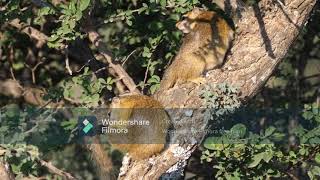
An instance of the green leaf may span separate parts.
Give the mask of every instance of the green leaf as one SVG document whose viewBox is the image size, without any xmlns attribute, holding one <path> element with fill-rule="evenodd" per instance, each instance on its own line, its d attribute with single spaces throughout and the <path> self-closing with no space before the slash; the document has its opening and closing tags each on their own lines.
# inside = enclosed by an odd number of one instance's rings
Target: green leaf
<svg viewBox="0 0 320 180">
<path fill-rule="evenodd" d="M 161 7 L 165 8 L 166 6 L 166 0 L 160 0 L 160 3 Z"/>
<path fill-rule="evenodd" d="M 110 85 L 108 85 L 106 86 L 107 90 L 111 91 L 112 90 L 112 86 Z"/>
<path fill-rule="evenodd" d="M 74 129 L 77 125 L 78 121 L 75 119 L 69 119 L 71 120 L 61 122 L 61 126 L 66 130 L 70 130 Z"/>
<path fill-rule="evenodd" d="M 19 8 L 19 2 L 21 1 L 17 0 L 12 0 L 10 1 L 9 1 L 8 5 L 7 5 L 9 10 L 11 11 L 15 10 Z"/>
<path fill-rule="evenodd" d="M 99 100 L 100 96 L 98 95 L 100 94 L 96 94 L 92 96 L 93 103 L 94 102 L 100 101 Z"/>
<path fill-rule="evenodd" d="M 264 152 L 257 154 L 254 155 L 252 161 L 249 165 L 248 167 L 251 168 L 253 168 L 259 165 L 261 161 L 264 157 Z"/>
<path fill-rule="evenodd" d="M 84 71 L 83 75 L 87 75 L 89 71 L 89 67 L 85 67 L 84 70 Z"/>
<path fill-rule="evenodd" d="M 223 150 L 225 146 L 222 142 L 222 139 L 219 137 L 209 137 L 205 140 L 204 145 L 204 147 L 210 150 Z"/>
<path fill-rule="evenodd" d="M 310 111 L 305 111 L 307 112 L 304 112 L 302 116 L 307 120 L 309 120 L 313 118 L 314 114 Z"/>
<path fill-rule="evenodd" d="M 265 152 L 264 155 L 263 160 L 268 163 L 273 157 L 273 152 Z"/>
<path fill-rule="evenodd" d="M 68 24 L 70 29 L 74 29 L 76 25 L 76 22 L 72 20 L 71 21 L 70 20 Z"/>
<path fill-rule="evenodd" d="M 115 82 L 114 79 L 113 79 L 110 77 L 108 77 L 107 80 L 107 84 L 111 85 Z"/>
<path fill-rule="evenodd" d="M 150 88 L 151 95 L 152 93 L 153 95 L 156 91 L 157 90 L 160 88 L 160 84 L 154 84 L 156 85 L 152 85 Z"/>
<path fill-rule="evenodd" d="M 273 133 L 272 136 L 273 140 L 278 141 L 284 140 L 282 139 L 286 136 L 285 135 L 284 133 Z"/>
<path fill-rule="evenodd" d="M 70 91 L 66 89 L 63 91 L 63 97 L 65 98 L 69 98 L 70 94 Z"/>
<path fill-rule="evenodd" d="M 318 107 L 317 106 L 313 106 L 312 109 L 312 113 L 315 114 L 315 115 L 320 113 L 319 111 L 320 111 Z"/>
<path fill-rule="evenodd" d="M 104 80 L 106 79 L 100 78 L 97 80 L 102 84 L 106 84 L 108 83 Z"/>
<path fill-rule="evenodd" d="M 315 156 L 315 160 L 319 165 L 320 163 L 320 153 L 317 153 Z"/>
<path fill-rule="evenodd" d="M 1 133 L 0 134 L 3 134 L 7 131 L 9 130 L 9 126 L 2 126 L 0 127 L 0 131 Z"/>
<path fill-rule="evenodd" d="M 51 42 L 55 41 L 60 37 L 55 34 L 54 34 L 52 35 L 48 38 L 49 43 L 50 42 Z"/>
<path fill-rule="evenodd" d="M 147 83 L 151 84 L 154 83 L 159 83 L 160 81 L 160 77 L 156 75 L 154 75 L 149 79 L 148 79 Z"/>
<path fill-rule="evenodd" d="M 90 2 L 90 0 L 80 0 L 82 1 L 78 1 L 80 2 L 80 7 L 78 8 L 82 11 L 83 11 L 89 6 Z"/>
<path fill-rule="evenodd" d="M 294 151 L 289 151 L 289 156 L 295 158 L 297 157 Z"/>
<path fill-rule="evenodd" d="M 320 138 L 319 137 L 315 137 L 310 139 L 309 138 L 309 143 L 312 144 L 320 144 Z"/>
<path fill-rule="evenodd" d="M 126 22 L 128 26 L 132 26 L 132 21 L 130 19 L 126 19 Z"/>
<path fill-rule="evenodd" d="M 68 9 L 71 10 L 72 14 L 75 14 L 73 13 L 77 11 L 76 4 L 77 0 L 72 0 L 69 4 Z"/>
<path fill-rule="evenodd" d="M 275 132 L 276 128 L 272 126 L 270 126 L 270 127 L 266 129 L 265 133 L 265 137 L 267 137 L 271 135 Z"/>
<path fill-rule="evenodd" d="M 303 147 L 301 147 L 298 152 L 299 152 L 299 154 L 303 156 L 307 154 L 307 150 Z"/>
<path fill-rule="evenodd" d="M 259 165 L 261 161 L 261 160 L 265 159 L 269 161 L 272 157 L 270 159 L 270 156 L 268 156 L 268 153 L 264 152 L 256 154 L 253 156 L 252 162 L 248 165 L 250 166 L 247 167 L 252 168 L 253 168 Z"/>
<path fill-rule="evenodd" d="M 310 179 L 313 180 L 314 179 L 314 175 L 313 175 L 312 171 L 308 171 L 307 173 Z"/>
<path fill-rule="evenodd" d="M 54 14 L 54 10 L 52 8 L 48 7 L 45 7 L 41 8 L 38 12 L 40 16 L 46 16 L 44 15 Z"/>
<path fill-rule="evenodd" d="M 247 130 L 245 125 L 244 125 L 240 123 L 235 125 L 230 129 L 230 130 L 233 136 L 233 137 L 238 139 L 239 138 L 243 138 L 245 135 Z"/>
<path fill-rule="evenodd" d="M 320 176 L 320 167 L 318 166 L 314 166 L 312 170 L 313 174 L 319 176 Z"/>
</svg>

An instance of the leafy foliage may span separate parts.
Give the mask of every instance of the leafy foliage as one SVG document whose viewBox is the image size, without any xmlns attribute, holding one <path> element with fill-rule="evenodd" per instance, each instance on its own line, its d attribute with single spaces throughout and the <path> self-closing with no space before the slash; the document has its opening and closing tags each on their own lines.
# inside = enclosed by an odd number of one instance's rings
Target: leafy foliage
<svg viewBox="0 0 320 180">
<path fill-rule="evenodd" d="M 237 88 L 231 86 L 225 83 L 220 83 L 222 84 L 211 85 L 205 86 L 203 90 L 200 92 L 200 96 L 206 101 L 205 107 L 209 113 L 206 113 L 210 116 L 209 119 L 214 120 L 216 120 L 216 118 L 226 114 L 235 112 L 236 109 L 240 107 L 239 93 L 237 89 Z"/>
<path fill-rule="evenodd" d="M 312 140 L 299 144 L 294 150 L 286 151 L 283 150 L 284 143 L 288 137 L 283 133 L 278 131 L 275 127 L 271 126 L 258 134 L 248 130 L 244 124 L 238 124 L 233 126 L 230 130 L 226 131 L 220 136 L 215 136 L 207 138 L 204 143 L 206 150 L 202 152 L 201 161 L 204 163 L 213 163 L 213 168 L 217 170 L 215 177 L 219 179 L 227 178 L 225 179 L 266 179 L 271 178 L 284 177 L 288 175 L 288 173 L 285 168 L 287 165 L 293 168 L 301 165 L 298 163 L 302 162 L 302 167 L 306 170 L 310 179 L 318 179 L 315 177 L 320 175 L 316 169 L 320 168 L 317 162 L 319 147 L 319 142 L 316 143 Z M 303 130 L 306 131 L 297 136 L 301 143 L 307 134 L 307 130 Z M 312 135 L 313 138 L 318 138 L 320 137 L 319 133 Z"/>
<path fill-rule="evenodd" d="M 92 73 L 88 71 L 90 69 L 86 68 L 85 69 L 83 74 L 78 76 L 74 76 L 70 81 L 65 81 L 62 83 L 63 91 L 63 96 L 64 98 L 69 100 L 69 101 L 77 103 L 82 104 L 83 107 L 97 107 L 99 103 L 101 96 L 100 98 L 101 91 L 105 88 L 111 91 L 113 82 L 114 82 L 111 77 L 107 78 L 107 82 L 105 79 L 100 78 L 96 80 L 96 76 Z"/>
<path fill-rule="evenodd" d="M 0 111 L 1 126 L 0 131 L 1 137 L 0 152 L 0 156 L 3 156 L 6 161 L 10 163 L 13 171 L 18 179 L 29 175 L 38 176 L 41 169 L 41 167 L 37 164 L 41 154 L 40 151 L 45 151 L 51 147 L 61 143 L 60 140 L 66 137 L 62 131 L 51 131 L 55 128 L 59 128 L 56 123 L 55 110 L 49 109 L 43 110 L 32 107 L 27 107 L 22 111 L 15 103 L 1 108 Z M 51 134 L 48 136 L 49 129 Z"/>
<path fill-rule="evenodd" d="M 81 35 L 78 22 L 83 18 L 83 12 L 87 9 L 90 4 L 90 0 L 81 0 L 83 1 L 71 0 L 68 5 L 60 4 L 56 7 L 49 7 L 47 6 L 40 10 L 37 17 L 41 17 L 45 15 L 49 15 L 51 13 L 56 12 L 53 14 L 58 14 L 59 16 L 58 20 L 57 22 L 62 24 L 58 28 L 52 31 L 51 35 L 48 40 L 48 46 L 54 48 L 62 47 L 64 43 L 74 40 Z"/>
</svg>

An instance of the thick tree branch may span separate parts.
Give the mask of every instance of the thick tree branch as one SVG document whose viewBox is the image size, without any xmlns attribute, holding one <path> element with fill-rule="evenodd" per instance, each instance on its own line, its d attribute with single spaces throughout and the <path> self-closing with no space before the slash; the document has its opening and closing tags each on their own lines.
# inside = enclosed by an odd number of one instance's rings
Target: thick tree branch
<svg viewBox="0 0 320 180">
<path fill-rule="evenodd" d="M 227 83 L 240 89 L 242 101 L 246 101 L 253 97 L 261 88 L 266 82 L 276 67 L 285 56 L 289 48 L 297 37 L 314 7 L 316 0 L 285 0 L 280 3 L 274 3 L 270 0 L 261 0 L 258 6 L 245 9 L 241 14 L 236 31 L 236 37 L 226 62 L 222 69 L 212 70 L 206 75 L 207 84 Z M 160 101 L 167 107 L 182 107 L 178 110 L 172 111 L 168 111 L 173 121 L 174 127 L 176 131 L 183 131 L 187 133 L 173 135 L 177 142 L 195 142 L 199 145 L 205 135 L 206 121 L 204 117 L 204 113 L 200 108 L 205 102 L 199 96 L 200 86 L 194 87 L 194 84 L 188 83 L 173 88 L 167 91 L 162 92 L 156 97 Z M 165 173 L 173 164 L 183 161 L 195 148 L 185 148 L 189 145 L 183 145 L 183 143 L 179 146 L 172 149 L 172 146 L 159 156 L 153 159 L 156 163 L 152 166 L 146 161 L 134 162 L 124 175 L 119 179 L 149 179 L 148 175 L 152 174 L 152 179 L 157 179 L 161 173 Z M 172 155 L 178 148 L 184 148 L 183 155 L 177 157 Z M 192 108 L 193 110 L 191 117 L 183 108 Z M 231 1 L 233 0 L 225 0 L 226 3 Z M 175 120 L 181 122 L 176 124 Z M 152 172 L 158 172 L 153 175 Z M 193 132 L 197 129 L 197 133 Z"/>
<path fill-rule="evenodd" d="M 39 87 L 23 87 L 18 81 L 10 79 L 6 80 L 0 81 L 0 95 L 2 95 L 15 98 L 23 98 L 26 103 L 38 106 L 57 107 L 61 106 L 65 103 L 63 101 L 55 103 L 53 102 L 44 100 L 43 97 L 46 93 L 45 90 Z"/>
<path fill-rule="evenodd" d="M 3 163 L 0 161 L 0 179 L 3 180 L 14 180 L 14 177 L 10 171 L 7 165 Z"/>
</svg>

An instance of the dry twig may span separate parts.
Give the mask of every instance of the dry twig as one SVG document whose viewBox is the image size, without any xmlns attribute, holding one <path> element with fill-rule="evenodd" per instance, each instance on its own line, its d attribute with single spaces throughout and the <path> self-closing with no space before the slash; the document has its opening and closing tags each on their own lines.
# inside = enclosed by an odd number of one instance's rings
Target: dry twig
<svg viewBox="0 0 320 180">
<path fill-rule="evenodd" d="M 76 178 L 71 175 L 71 174 L 60 169 L 54 166 L 51 162 L 47 162 L 43 160 L 40 159 L 39 161 L 41 165 L 47 168 L 48 168 L 49 171 L 60 176 L 64 177 L 69 180 L 76 180 Z"/>
</svg>

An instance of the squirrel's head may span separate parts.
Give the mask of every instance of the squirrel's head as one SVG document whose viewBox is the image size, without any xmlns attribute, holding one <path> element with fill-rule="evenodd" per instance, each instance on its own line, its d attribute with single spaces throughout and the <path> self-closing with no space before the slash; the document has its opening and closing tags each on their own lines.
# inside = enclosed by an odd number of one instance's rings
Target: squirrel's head
<svg viewBox="0 0 320 180">
<path fill-rule="evenodd" d="M 189 33 L 195 28 L 197 23 L 200 22 L 208 22 L 210 23 L 215 13 L 211 11 L 209 11 L 199 8 L 196 7 L 191 11 L 183 15 L 184 19 L 176 23 L 176 27 L 184 33 Z"/>
</svg>

